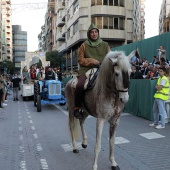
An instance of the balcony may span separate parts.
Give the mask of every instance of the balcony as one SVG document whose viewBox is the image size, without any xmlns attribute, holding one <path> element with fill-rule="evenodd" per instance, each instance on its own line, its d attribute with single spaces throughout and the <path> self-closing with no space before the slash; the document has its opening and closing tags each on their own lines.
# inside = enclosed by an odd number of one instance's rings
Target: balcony
<svg viewBox="0 0 170 170">
<path fill-rule="evenodd" d="M 65 25 L 65 22 L 61 20 L 63 19 L 58 17 L 56 22 L 56 26 L 59 27 L 61 27 Z"/>
<path fill-rule="evenodd" d="M 6 0 L 7 5 L 8 4 L 11 4 L 11 0 Z"/>
<path fill-rule="evenodd" d="M 61 15 L 62 21 L 65 21 L 66 13 L 66 11 L 64 10 L 62 10 L 62 17 Z"/>
<path fill-rule="evenodd" d="M 65 41 L 65 37 L 62 36 L 62 32 L 58 32 L 56 35 L 56 40 L 59 41 Z"/>
<path fill-rule="evenodd" d="M 62 36 L 64 36 L 65 35 L 67 31 L 66 30 L 66 26 L 65 24 L 62 28 Z"/>
<path fill-rule="evenodd" d="M 57 2 L 56 5 L 56 13 L 60 10 L 64 9 L 63 3 L 60 1 L 61 2 Z"/>
</svg>

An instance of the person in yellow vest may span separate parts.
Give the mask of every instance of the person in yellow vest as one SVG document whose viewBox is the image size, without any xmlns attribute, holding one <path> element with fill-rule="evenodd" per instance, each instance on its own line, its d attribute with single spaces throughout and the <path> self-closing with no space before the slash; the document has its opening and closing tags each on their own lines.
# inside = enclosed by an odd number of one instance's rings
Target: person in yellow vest
<svg viewBox="0 0 170 170">
<path fill-rule="evenodd" d="M 151 126 L 149 127 L 155 126 L 156 129 L 160 129 L 165 128 L 166 109 L 165 108 L 165 101 L 168 100 L 169 96 L 169 81 L 167 77 L 165 76 L 166 74 L 166 68 L 164 67 L 160 67 L 158 71 L 160 76 L 160 78 L 158 80 L 155 89 L 156 87 L 156 91 L 154 97 L 155 98 L 153 106 L 153 112 L 154 122 L 148 126 Z M 160 117 L 160 125 L 159 122 L 159 115 Z"/>
<path fill-rule="evenodd" d="M 99 34 L 99 30 L 96 25 L 92 24 L 91 24 L 88 29 L 87 34 L 87 39 L 80 47 L 78 53 L 78 61 L 80 68 L 79 66 L 78 74 L 77 79 L 78 77 L 78 82 L 76 86 L 75 93 L 75 98 L 74 100 L 75 104 L 74 113 L 73 113 L 76 118 L 82 118 L 81 113 L 82 112 L 81 107 L 81 103 L 83 99 L 84 95 L 84 85 L 86 78 L 85 74 L 88 70 L 92 68 L 96 65 L 100 65 L 102 62 L 105 56 L 110 50 L 110 48 L 107 42 L 105 42 L 100 38 Z"/>
</svg>

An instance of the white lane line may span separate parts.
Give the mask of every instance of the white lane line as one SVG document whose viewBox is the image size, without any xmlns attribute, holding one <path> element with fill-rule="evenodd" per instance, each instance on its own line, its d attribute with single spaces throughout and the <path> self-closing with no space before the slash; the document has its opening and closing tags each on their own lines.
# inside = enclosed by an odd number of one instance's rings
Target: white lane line
<svg viewBox="0 0 170 170">
<path fill-rule="evenodd" d="M 122 137 L 115 137 L 115 144 L 118 144 L 116 145 L 121 144 L 123 144 L 131 142 L 126 139 Z M 108 140 L 110 139 L 108 138 L 107 138 Z"/>
<path fill-rule="evenodd" d="M 64 113 L 64 114 L 68 116 L 68 111 L 66 111 L 59 106 L 54 104 L 54 106 Z"/>
<path fill-rule="evenodd" d="M 25 151 L 23 146 L 19 146 L 19 152 L 24 153 Z"/>
<path fill-rule="evenodd" d="M 21 161 L 20 164 L 20 170 L 26 170 L 26 165 L 25 161 Z"/>
<path fill-rule="evenodd" d="M 37 139 L 38 137 L 38 135 L 37 134 L 33 134 L 34 138 Z"/>
<path fill-rule="evenodd" d="M 166 137 L 155 132 L 151 132 L 149 133 L 145 133 L 139 134 L 140 136 L 145 137 L 145 138 L 150 140 L 151 139 L 163 138 Z"/>
<path fill-rule="evenodd" d="M 19 135 L 19 140 L 23 140 L 23 135 Z"/>
<path fill-rule="evenodd" d="M 46 170 L 44 169 L 48 170 L 49 169 L 48 166 L 46 159 L 40 159 L 40 163 L 43 170 Z"/>
<path fill-rule="evenodd" d="M 27 114 L 30 114 L 28 111 Z"/>
<path fill-rule="evenodd" d="M 19 124 L 22 124 L 22 121 L 19 121 Z"/>
<path fill-rule="evenodd" d="M 37 148 L 37 151 L 42 151 L 42 149 L 41 144 L 36 144 Z"/>
<path fill-rule="evenodd" d="M 22 113 L 18 112 L 18 116 L 19 115 Z"/>
<path fill-rule="evenodd" d="M 18 131 L 22 131 L 22 127 L 17 128 L 20 130 Z"/>
<path fill-rule="evenodd" d="M 59 106 L 54 104 L 55 107 L 61 111 L 66 115 L 68 116 L 68 111 L 66 111 L 62 108 Z M 93 118 L 93 117 L 89 115 L 87 118 Z"/>
<path fill-rule="evenodd" d="M 28 115 L 28 118 L 31 119 L 31 117 L 32 116 Z"/>
<path fill-rule="evenodd" d="M 29 123 L 33 123 L 33 121 L 31 120 L 29 120 Z"/>
<path fill-rule="evenodd" d="M 33 126 L 30 127 L 32 128 L 30 129 L 35 130 L 35 127 Z"/>
<path fill-rule="evenodd" d="M 62 144 L 61 146 L 64 150 L 66 152 L 72 152 L 73 151 L 73 147 L 71 142 L 70 144 Z M 76 144 L 78 149 L 80 150 L 83 149 L 81 145 L 83 144 L 81 142 L 77 142 Z"/>
</svg>

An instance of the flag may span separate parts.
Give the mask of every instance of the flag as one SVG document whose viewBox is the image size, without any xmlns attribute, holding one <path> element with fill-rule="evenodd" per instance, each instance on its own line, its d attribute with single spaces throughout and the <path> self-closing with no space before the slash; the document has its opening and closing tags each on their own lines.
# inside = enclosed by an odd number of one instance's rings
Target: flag
<svg viewBox="0 0 170 170">
<path fill-rule="evenodd" d="M 140 58 L 140 55 L 138 47 L 136 49 L 135 56 L 138 58 Z"/>
</svg>

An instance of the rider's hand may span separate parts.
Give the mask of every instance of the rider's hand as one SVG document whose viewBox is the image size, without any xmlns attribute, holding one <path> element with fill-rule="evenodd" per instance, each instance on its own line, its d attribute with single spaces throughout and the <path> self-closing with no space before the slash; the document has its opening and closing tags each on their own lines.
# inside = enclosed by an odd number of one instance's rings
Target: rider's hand
<svg viewBox="0 0 170 170">
<path fill-rule="evenodd" d="M 99 65 L 101 63 L 99 61 L 95 60 L 93 63 L 93 65 Z"/>
</svg>

